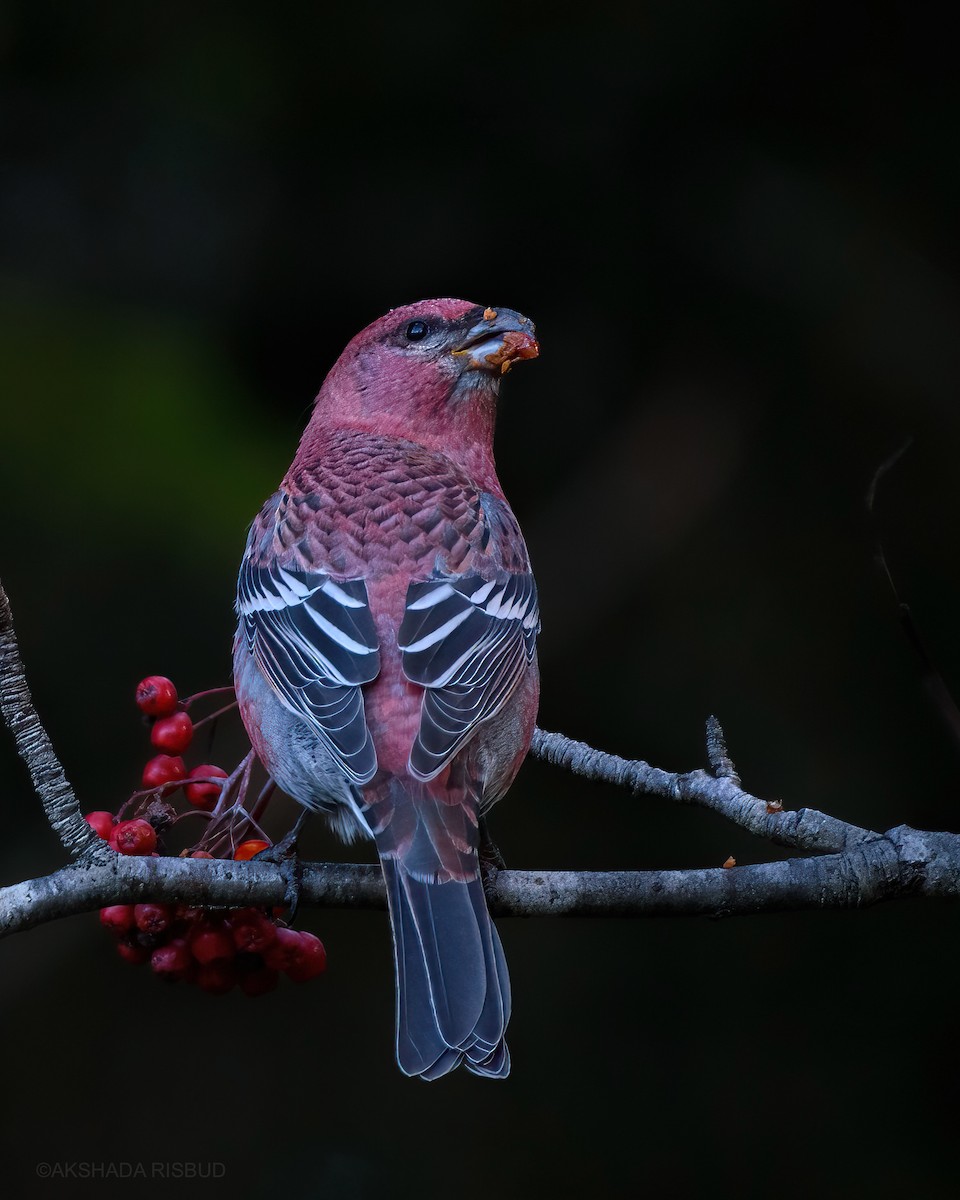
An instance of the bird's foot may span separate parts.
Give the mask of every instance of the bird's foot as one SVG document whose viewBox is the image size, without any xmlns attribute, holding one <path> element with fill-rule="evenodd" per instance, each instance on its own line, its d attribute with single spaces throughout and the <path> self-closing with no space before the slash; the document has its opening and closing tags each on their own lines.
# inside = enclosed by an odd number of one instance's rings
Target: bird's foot
<svg viewBox="0 0 960 1200">
<path fill-rule="evenodd" d="M 299 904 L 303 873 L 302 863 L 297 852 L 298 839 L 307 814 L 305 809 L 300 815 L 292 828 L 281 840 L 254 856 L 255 860 L 270 863 L 278 867 L 284 882 L 284 890 L 283 905 L 288 911 L 287 921 L 292 924 Z"/>
<path fill-rule="evenodd" d="M 485 893 L 489 897 L 489 893 L 498 873 L 507 867 L 505 861 L 498 847 L 490 835 L 488 826 L 485 819 L 480 817 L 480 843 L 478 849 L 480 871 Z"/>
</svg>

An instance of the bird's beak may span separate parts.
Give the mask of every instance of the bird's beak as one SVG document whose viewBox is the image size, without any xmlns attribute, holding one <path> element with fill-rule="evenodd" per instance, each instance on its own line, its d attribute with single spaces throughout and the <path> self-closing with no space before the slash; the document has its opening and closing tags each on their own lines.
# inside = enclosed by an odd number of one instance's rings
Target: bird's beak
<svg viewBox="0 0 960 1200">
<path fill-rule="evenodd" d="M 487 308 L 480 319 L 467 330 L 461 342 L 451 353 L 455 356 L 465 356 L 464 370 L 483 370 L 501 374 L 506 373 L 515 360 L 535 358 L 539 355 L 539 345 L 535 336 L 535 326 L 531 320 L 512 310 Z"/>
</svg>

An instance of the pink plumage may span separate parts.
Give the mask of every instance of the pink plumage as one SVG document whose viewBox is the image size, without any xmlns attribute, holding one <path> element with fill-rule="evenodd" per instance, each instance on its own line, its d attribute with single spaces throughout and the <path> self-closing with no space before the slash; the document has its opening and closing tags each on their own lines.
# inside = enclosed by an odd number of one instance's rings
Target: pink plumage
<svg viewBox="0 0 960 1200">
<path fill-rule="evenodd" d="M 439 299 L 394 310 L 354 337 L 329 373 L 289 471 L 252 526 L 240 573 L 234 670 L 241 712 L 257 754 L 281 787 L 307 808 L 325 812 L 344 837 L 374 837 L 387 886 L 397 969 L 397 1057 L 403 1072 L 433 1080 L 462 1063 L 479 1075 L 502 1078 L 510 1071 L 505 1036 L 511 993 L 499 938 L 487 911 L 478 861 L 481 815 L 508 790 L 530 745 L 539 697 L 535 645 L 539 624 L 536 591 L 523 538 L 496 476 L 492 443 L 499 382 L 513 362 L 539 353 L 532 323 L 516 312 Z"/>
</svg>

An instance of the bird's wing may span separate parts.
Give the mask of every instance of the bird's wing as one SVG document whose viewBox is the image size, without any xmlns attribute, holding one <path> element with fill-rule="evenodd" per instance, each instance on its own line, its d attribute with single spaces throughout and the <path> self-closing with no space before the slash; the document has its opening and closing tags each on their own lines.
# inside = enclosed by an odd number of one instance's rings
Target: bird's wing
<svg viewBox="0 0 960 1200">
<path fill-rule="evenodd" d="M 351 781 L 360 785 L 370 780 L 377 770 L 376 752 L 366 723 L 360 685 L 374 679 L 379 671 L 379 644 L 363 579 L 335 581 L 325 573 L 300 571 L 275 564 L 256 567 L 247 556 L 241 565 L 236 606 L 243 635 L 257 665 L 283 704 L 310 725 Z"/>
<path fill-rule="evenodd" d="M 489 580 L 478 575 L 444 576 L 411 584 L 407 592 L 405 613 L 398 636 L 406 678 L 425 688 L 418 734 L 410 754 L 410 771 L 417 779 L 431 780 L 447 765 L 480 724 L 497 715 L 521 679 L 535 653 L 535 644 L 540 625 L 535 583 L 530 572 L 500 572 Z"/>
</svg>

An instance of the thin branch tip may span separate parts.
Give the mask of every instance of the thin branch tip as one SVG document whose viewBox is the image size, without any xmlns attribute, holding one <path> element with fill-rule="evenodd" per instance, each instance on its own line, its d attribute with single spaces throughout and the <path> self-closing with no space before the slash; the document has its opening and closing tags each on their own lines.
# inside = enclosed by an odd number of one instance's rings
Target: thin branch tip
<svg viewBox="0 0 960 1200">
<path fill-rule="evenodd" d="M 709 765 L 714 777 L 728 779 L 738 787 L 740 786 L 740 778 L 728 753 L 725 735 L 719 720 L 714 715 L 710 715 L 706 722 L 706 748 Z"/>
</svg>

